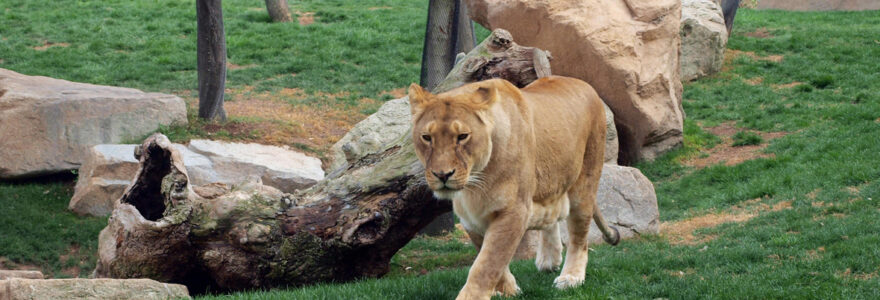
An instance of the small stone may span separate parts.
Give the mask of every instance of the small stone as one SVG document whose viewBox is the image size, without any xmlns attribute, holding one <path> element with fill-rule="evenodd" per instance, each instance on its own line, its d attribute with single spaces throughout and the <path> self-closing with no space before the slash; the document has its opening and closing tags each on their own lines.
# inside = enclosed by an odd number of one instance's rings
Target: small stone
<svg viewBox="0 0 880 300">
<path fill-rule="evenodd" d="M 86 279 L 82 278 L 68 279 L 24 279 L 14 278 L 0 281 L 0 299 L 136 299 L 190 299 L 188 290 L 184 285 L 164 283 L 148 279 Z"/>
<path fill-rule="evenodd" d="M 34 279 L 43 279 L 44 275 L 40 271 L 26 270 L 0 270 L 0 280 L 15 278 Z"/>
</svg>

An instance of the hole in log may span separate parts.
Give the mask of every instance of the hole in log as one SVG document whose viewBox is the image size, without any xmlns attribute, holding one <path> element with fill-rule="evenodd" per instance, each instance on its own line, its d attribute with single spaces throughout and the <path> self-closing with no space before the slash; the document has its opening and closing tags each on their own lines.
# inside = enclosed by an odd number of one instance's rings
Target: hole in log
<svg viewBox="0 0 880 300">
<path fill-rule="evenodd" d="M 142 170 L 139 173 L 130 190 L 122 197 L 121 202 L 133 205 L 141 214 L 146 220 L 155 221 L 161 218 L 165 210 L 165 206 L 163 196 L 161 192 L 161 186 L 163 178 L 170 173 L 171 165 L 171 152 L 151 140 L 142 155 L 146 155 L 141 166 Z"/>
</svg>

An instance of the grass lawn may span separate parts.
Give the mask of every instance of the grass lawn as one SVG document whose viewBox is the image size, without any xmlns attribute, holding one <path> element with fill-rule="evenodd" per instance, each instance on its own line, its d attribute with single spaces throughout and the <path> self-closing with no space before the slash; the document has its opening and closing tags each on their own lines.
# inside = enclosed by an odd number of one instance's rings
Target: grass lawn
<svg viewBox="0 0 880 300">
<path fill-rule="evenodd" d="M 741 10 L 730 39 L 723 73 L 685 85 L 683 105 L 686 112 L 685 147 L 638 167 L 655 183 L 663 223 L 660 235 L 625 241 L 616 247 L 594 245 L 584 286 L 558 292 L 550 286 L 556 274 L 538 273 L 531 261 L 514 262 L 512 269 L 523 292 L 520 299 L 647 298 L 829 298 L 880 299 L 880 83 L 880 11 L 804 13 Z M 256 141 L 297 146 L 319 156 L 351 126 L 417 79 L 427 1 L 290 1 L 300 22 L 271 24 L 260 1 L 225 0 L 224 8 L 230 64 L 226 106 L 232 121 L 223 124 L 192 122 L 189 126 L 162 128 L 176 140 L 203 137 Z M 192 1 L 0 1 L 0 67 L 24 73 L 173 93 L 195 104 L 195 15 Z M 0 183 L 0 262 L 8 267 L 38 267 L 55 276 L 85 275 L 93 267 L 96 238 L 106 219 L 76 217 L 65 211 L 72 190 L 68 181 L 57 182 Z M 475 254 L 456 232 L 446 238 L 416 238 L 392 260 L 392 272 L 386 278 L 281 290 L 201 297 L 247 299 L 452 299 L 466 280 L 467 267 Z"/>
</svg>

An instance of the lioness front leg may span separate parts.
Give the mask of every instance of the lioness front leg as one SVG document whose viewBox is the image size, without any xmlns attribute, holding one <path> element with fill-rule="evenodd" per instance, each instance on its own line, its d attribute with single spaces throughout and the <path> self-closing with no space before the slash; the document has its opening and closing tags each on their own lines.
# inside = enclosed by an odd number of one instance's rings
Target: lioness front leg
<svg viewBox="0 0 880 300">
<path fill-rule="evenodd" d="M 483 299 L 490 299 L 496 290 L 506 296 L 514 296 L 520 290 L 516 285 L 515 280 L 508 267 L 520 240 L 525 232 L 527 218 L 525 209 L 515 210 L 507 208 L 507 210 L 499 211 L 487 230 L 478 254 L 469 272 L 466 283 L 458 295 L 456 299 L 460 300 Z"/>
</svg>

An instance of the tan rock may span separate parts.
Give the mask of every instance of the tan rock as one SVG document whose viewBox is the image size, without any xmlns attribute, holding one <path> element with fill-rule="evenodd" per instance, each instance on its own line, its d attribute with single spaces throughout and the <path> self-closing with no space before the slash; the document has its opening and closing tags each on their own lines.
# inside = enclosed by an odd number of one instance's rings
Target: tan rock
<svg viewBox="0 0 880 300">
<path fill-rule="evenodd" d="M 99 144 L 117 143 L 126 139 L 139 138 L 154 131 L 162 124 L 187 123 L 186 108 L 183 100 L 176 96 L 157 93 L 145 93 L 136 89 L 113 87 L 79 83 L 39 76 L 29 76 L 0 68 L 0 150 L 0 179 L 28 177 L 77 169 L 83 161 L 91 146 Z"/>
<path fill-rule="evenodd" d="M 0 280 L 4 280 L 14 278 L 37 279 L 43 279 L 44 275 L 40 271 L 26 270 L 0 270 Z"/>
<path fill-rule="evenodd" d="M 89 279 L 77 278 L 75 279 L 16 279 L 0 280 L 0 299 L 6 300 L 29 299 L 51 299 L 55 300 L 76 299 L 190 299 L 189 292 L 184 285 L 163 283 L 148 279 Z"/>
<path fill-rule="evenodd" d="M 622 162 L 629 163 L 641 158 L 651 159 L 681 143 L 684 113 L 681 107 L 682 86 L 679 77 L 679 51 L 680 0 L 494 0 L 467 0 L 471 18 L 489 29 L 502 28 L 508 30 L 519 44 L 550 50 L 554 59 L 550 62 L 554 74 L 579 78 L 591 84 L 614 112 L 619 132 Z"/>
</svg>

